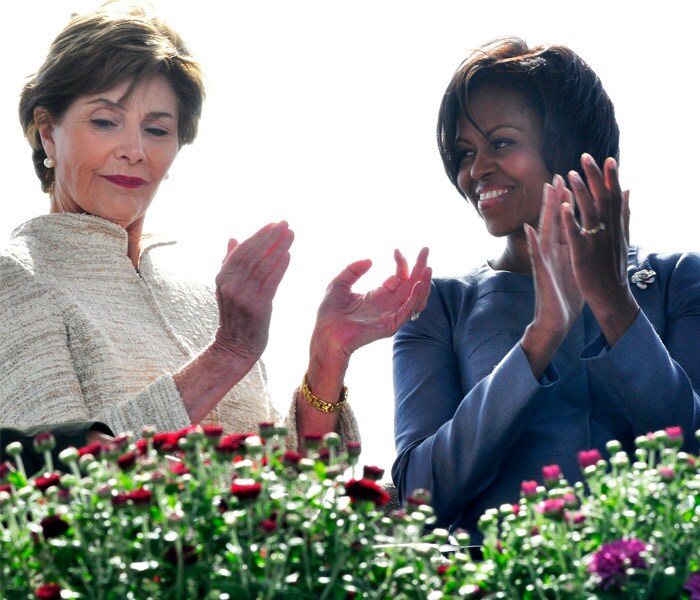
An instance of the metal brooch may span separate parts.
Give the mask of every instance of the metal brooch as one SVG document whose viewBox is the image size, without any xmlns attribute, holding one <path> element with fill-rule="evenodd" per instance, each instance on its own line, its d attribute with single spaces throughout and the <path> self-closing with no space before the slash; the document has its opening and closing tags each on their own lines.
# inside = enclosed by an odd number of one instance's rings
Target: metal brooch
<svg viewBox="0 0 700 600">
<path fill-rule="evenodd" d="M 643 269 L 634 273 L 631 277 L 631 281 L 635 284 L 641 289 L 646 289 L 648 285 L 654 282 L 656 276 L 656 272 L 650 269 Z"/>
</svg>

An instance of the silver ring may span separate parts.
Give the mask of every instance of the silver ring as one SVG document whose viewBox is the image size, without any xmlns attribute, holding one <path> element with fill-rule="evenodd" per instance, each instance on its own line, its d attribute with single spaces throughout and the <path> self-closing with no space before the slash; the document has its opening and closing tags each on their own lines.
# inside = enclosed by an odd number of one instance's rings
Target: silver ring
<svg viewBox="0 0 700 600">
<path fill-rule="evenodd" d="M 596 226 L 593 227 L 588 229 L 586 228 L 581 228 L 581 233 L 589 235 L 594 235 L 599 232 L 602 231 L 606 230 L 606 226 L 603 222 L 599 222 Z"/>
<path fill-rule="evenodd" d="M 420 318 L 420 312 L 415 310 L 410 318 L 411 321 L 414 321 Z"/>
</svg>

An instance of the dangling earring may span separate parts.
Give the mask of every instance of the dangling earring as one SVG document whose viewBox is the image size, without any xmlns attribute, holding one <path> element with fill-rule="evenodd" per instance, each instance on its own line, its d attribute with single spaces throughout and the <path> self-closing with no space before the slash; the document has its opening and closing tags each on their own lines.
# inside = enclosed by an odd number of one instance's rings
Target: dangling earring
<svg viewBox="0 0 700 600">
<path fill-rule="evenodd" d="M 55 162 L 52 158 L 48 157 L 46 157 L 43 162 L 44 166 L 48 169 L 50 169 L 54 167 L 55 166 Z"/>
</svg>

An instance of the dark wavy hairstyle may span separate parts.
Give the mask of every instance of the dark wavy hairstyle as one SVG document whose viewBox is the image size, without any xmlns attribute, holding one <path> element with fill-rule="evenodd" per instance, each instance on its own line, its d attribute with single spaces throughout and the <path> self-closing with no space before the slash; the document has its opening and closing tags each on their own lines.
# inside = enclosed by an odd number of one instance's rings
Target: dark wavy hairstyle
<svg viewBox="0 0 700 600">
<path fill-rule="evenodd" d="M 43 162 L 46 157 L 39 133 L 39 123 L 35 123 L 34 112 L 37 107 L 46 108 L 51 118 L 59 122 L 73 101 L 81 96 L 107 91 L 125 81 L 132 81 L 128 94 L 138 82 L 153 76 L 164 76 L 172 87 L 178 102 L 178 140 L 180 146 L 191 143 L 196 137 L 205 95 L 203 75 L 200 66 L 192 57 L 181 37 L 167 25 L 149 12 L 145 6 L 135 3 L 108 2 L 96 11 L 85 14 L 74 14 L 68 24 L 53 41 L 43 65 L 24 87 L 20 96 L 19 115 L 23 131 L 33 150 L 33 163 L 43 191 L 50 192 L 54 181 L 54 171 L 45 167 Z"/>
<path fill-rule="evenodd" d="M 543 160 L 550 173 L 566 175 L 570 170 L 580 171 L 580 157 L 585 152 L 590 153 L 599 165 L 609 156 L 619 160 L 619 129 L 615 118 L 614 107 L 599 78 L 586 62 L 570 49 L 561 45 L 529 47 L 522 39 L 512 37 L 494 40 L 471 52 L 454 74 L 444 94 L 440 107 L 437 128 L 437 142 L 447 176 L 458 191 L 457 179 L 460 163 L 456 145 L 457 129 L 460 116 L 464 115 L 478 128 L 470 109 L 470 95 L 484 84 L 498 85 L 519 92 L 534 111 L 541 116 L 544 126 Z"/>
</svg>

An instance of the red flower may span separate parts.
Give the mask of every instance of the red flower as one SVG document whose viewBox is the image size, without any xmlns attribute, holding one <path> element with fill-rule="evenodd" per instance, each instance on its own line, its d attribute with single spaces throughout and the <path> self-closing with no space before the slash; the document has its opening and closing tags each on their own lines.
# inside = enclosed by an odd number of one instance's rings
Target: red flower
<svg viewBox="0 0 700 600">
<path fill-rule="evenodd" d="M 262 485 L 256 482 L 251 483 L 233 483 L 231 486 L 231 494 L 237 498 L 240 502 L 247 502 L 256 500 L 261 493 Z"/>
<path fill-rule="evenodd" d="M 45 540 L 46 539 L 57 537 L 65 533 L 69 528 L 68 522 L 60 515 L 55 514 L 43 518 L 40 522 Z"/>
<path fill-rule="evenodd" d="M 101 453 L 101 442 L 95 442 L 90 444 L 89 444 L 78 449 L 78 453 L 80 457 L 87 455 L 91 455 L 97 458 Z"/>
<path fill-rule="evenodd" d="M 61 588 L 59 584 L 55 583 L 46 583 L 38 588 L 36 591 L 36 597 L 41 600 L 61 600 Z"/>
<path fill-rule="evenodd" d="M 111 496 L 111 502 L 114 507 L 120 507 L 126 505 L 129 499 L 128 494 L 124 493 L 118 493 L 118 494 Z"/>
<path fill-rule="evenodd" d="M 161 433 L 155 434 L 152 440 L 153 448 L 158 452 L 163 454 L 177 451 L 178 449 L 177 443 L 179 438 L 177 433 L 171 432 Z"/>
<path fill-rule="evenodd" d="M 358 480 L 354 479 L 348 482 L 345 486 L 346 493 L 354 503 L 364 501 L 370 501 L 374 503 L 376 507 L 381 507 L 388 503 L 390 499 L 390 495 L 380 486 L 374 481 L 367 479 L 362 479 Z"/>
<path fill-rule="evenodd" d="M 274 422 L 260 422 L 258 428 L 259 426 L 259 436 L 263 439 L 267 439 L 272 438 L 275 434 L 276 427 Z"/>
<path fill-rule="evenodd" d="M 349 441 L 347 444 L 347 452 L 350 457 L 356 457 L 360 456 L 362 448 L 361 443 L 353 441 Z"/>
<path fill-rule="evenodd" d="M 176 475 L 182 475 L 190 473 L 190 469 L 186 465 L 186 464 L 182 462 L 178 462 L 169 467 L 169 471 Z"/>
<path fill-rule="evenodd" d="M 592 449 L 587 451 L 582 451 L 578 453 L 578 460 L 581 470 L 583 470 L 590 466 L 595 466 L 602 458 L 600 452 L 596 449 Z"/>
<path fill-rule="evenodd" d="M 0 484 L 0 492 L 7 492 L 8 494 L 12 494 L 12 488 L 11 484 L 7 483 L 3 483 L 5 484 Z"/>
<path fill-rule="evenodd" d="M 137 440 L 135 444 L 137 455 L 142 456 L 146 455 L 148 448 L 148 440 L 143 438 L 138 440 Z"/>
<path fill-rule="evenodd" d="M 304 436 L 303 443 L 303 447 L 310 450 L 315 450 L 320 448 L 322 443 L 323 436 L 320 434 L 308 434 Z"/>
<path fill-rule="evenodd" d="M 251 433 L 247 433 L 243 434 L 231 434 L 223 437 L 215 448 L 217 455 L 224 458 L 233 456 L 239 454 L 243 454 L 245 451 L 245 447 L 244 440 L 252 435 Z"/>
<path fill-rule="evenodd" d="M 375 481 L 381 480 L 384 475 L 385 470 L 375 466 L 363 466 L 363 479 L 369 479 Z"/>
<path fill-rule="evenodd" d="M 117 459 L 117 463 L 120 469 L 126 472 L 131 470 L 135 466 L 136 462 L 136 455 L 133 451 L 122 455 Z"/>
<path fill-rule="evenodd" d="M 43 492 L 45 492 L 49 487 L 60 485 L 60 475 L 55 473 L 44 476 L 40 476 L 35 479 L 34 483 L 37 488 Z"/>
</svg>

